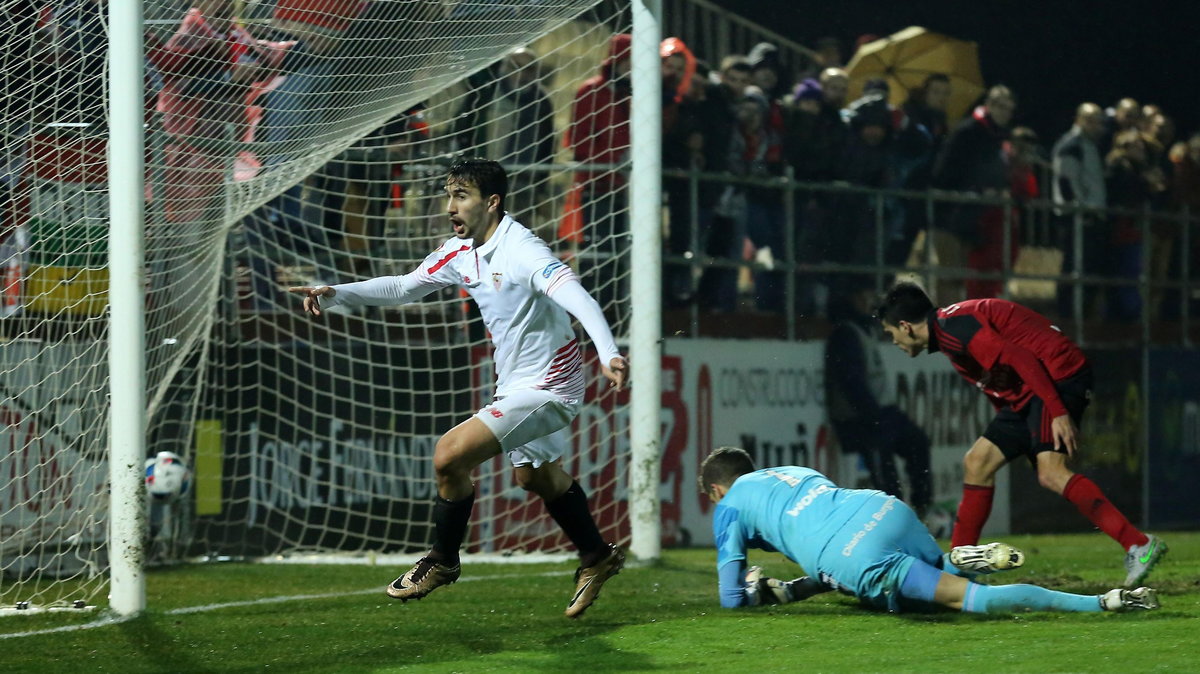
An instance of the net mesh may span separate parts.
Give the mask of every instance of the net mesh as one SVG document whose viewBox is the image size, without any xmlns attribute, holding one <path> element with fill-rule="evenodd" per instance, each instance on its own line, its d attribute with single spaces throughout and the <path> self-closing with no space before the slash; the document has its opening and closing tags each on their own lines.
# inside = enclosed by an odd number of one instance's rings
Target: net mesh
<svg viewBox="0 0 1200 674">
<path fill-rule="evenodd" d="M 474 306 L 451 289 L 409 306 L 306 318 L 282 288 L 408 272 L 448 235 L 441 184 L 453 155 L 497 158 L 510 169 L 510 210 L 578 269 L 621 337 L 626 321 L 616 302 L 625 283 L 622 169 L 629 136 L 621 127 L 626 92 L 603 104 L 604 124 L 576 109 L 580 85 L 604 70 L 612 35 L 628 31 L 628 13 L 596 1 L 492 2 L 288 0 L 245 4 L 212 0 L 192 6 L 159 2 L 146 4 L 147 159 L 146 306 L 150 455 L 169 450 L 183 457 L 193 476 L 183 497 L 150 502 L 150 559 L 171 559 L 190 553 L 253 555 L 299 550 L 418 550 L 428 544 L 435 439 L 490 399 L 493 381 L 488 340 Z M 4 57 L 11 64 L 4 111 L 6 223 L 0 257 L 5 273 L 0 367 L 6 423 L 0 431 L 0 604 L 90 601 L 103 592 L 107 511 L 107 198 L 104 59 L 107 43 L 103 2 L 68 0 L 45 7 L 32 22 L 12 21 Z M 593 382 L 566 466 L 592 494 L 596 514 L 610 540 L 623 537 L 624 399 L 603 391 L 592 355 Z M 508 465 L 497 459 L 478 469 L 479 498 L 468 544 L 471 550 L 561 549 L 566 545 L 538 502 L 515 490 Z M 571 161 L 602 163 L 584 174 Z"/>
</svg>

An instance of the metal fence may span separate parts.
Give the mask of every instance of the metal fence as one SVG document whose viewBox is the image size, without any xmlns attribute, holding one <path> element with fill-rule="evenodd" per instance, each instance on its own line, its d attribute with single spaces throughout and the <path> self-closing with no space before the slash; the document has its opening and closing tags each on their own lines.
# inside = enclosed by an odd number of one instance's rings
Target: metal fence
<svg viewBox="0 0 1200 674">
<path fill-rule="evenodd" d="M 818 69 L 816 52 L 803 44 L 746 19 L 736 13 L 705 0 L 666 0 L 663 4 L 663 35 L 681 37 L 697 57 L 706 59 L 715 69 L 726 55 L 747 55 L 757 43 L 768 42 L 778 47 L 780 61 L 794 71 L 812 71 Z"/>
<path fill-rule="evenodd" d="M 965 297 L 936 295 L 961 282 L 995 282 L 999 296 L 1035 305 L 1061 323 L 1078 343 L 1165 343 L 1189 346 L 1196 337 L 1192 314 L 1200 289 L 1191 272 L 1198 221 L 1187 211 L 1101 209 L 955 192 L 882 189 L 839 183 L 799 182 L 788 177 L 747 178 L 693 171 L 669 170 L 663 174 L 674 182 L 667 199 L 686 199 L 685 206 L 667 204 L 671 215 L 685 214 L 683 222 L 673 218 L 668 227 L 687 229 L 687 250 L 676 249 L 663 256 L 666 269 L 688 269 L 693 281 L 713 268 L 782 274 L 784 281 L 783 317 L 787 339 L 796 339 L 798 322 L 817 315 L 801 298 L 811 284 L 830 286 L 838 277 L 867 276 L 880 292 L 899 277 L 918 277 L 943 305 Z M 778 217 L 777 242 L 783 247 L 768 258 L 747 259 L 736 249 L 722 255 L 711 247 L 713 210 L 738 241 L 755 228 L 745 213 L 712 202 L 715 193 L 757 193 L 759 200 L 770 205 L 765 213 Z M 965 211 L 982 215 L 989 210 L 999 230 L 998 265 L 984 271 L 947 258 L 939 249 L 950 222 Z M 1119 223 L 1137 233 L 1140 242 L 1120 248 L 1129 269 L 1118 269 L 1109 258 L 1099 259 L 1089 243 L 1103 238 L 1107 228 Z M 1051 258 L 1050 269 L 1031 269 L 1014 255 L 1022 244 Z M 701 336 L 701 301 L 693 294 L 687 303 L 691 335 Z M 854 247 L 853 251 L 821 250 L 831 231 Z M 1126 307 L 1123 317 L 1105 316 L 1096 304 L 1113 304 L 1112 295 Z M 1019 297 L 1021 284 L 1040 284 L 1040 298 Z M 914 243 L 897 262 L 894 241 Z M 819 219 L 814 220 L 802 204 L 815 202 Z M 1053 259 L 1061 256 L 1061 267 L 1054 269 Z M 850 236 L 840 229 L 849 227 L 856 230 Z M 1045 297 L 1049 286 L 1055 297 Z"/>
</svg>

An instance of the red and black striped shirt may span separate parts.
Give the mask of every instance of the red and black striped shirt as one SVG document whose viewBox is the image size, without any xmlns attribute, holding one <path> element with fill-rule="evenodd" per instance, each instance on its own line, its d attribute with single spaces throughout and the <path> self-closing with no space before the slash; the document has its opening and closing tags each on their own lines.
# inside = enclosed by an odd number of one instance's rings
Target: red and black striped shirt
<svg viewBox="0 0 1200 674">
<path fill-rule="evenodd" d="M 1065 415 L 1067 411 L 1053 384 L 1087 368 L 1087 361 L 1082 351 L 1045 317 L 1021 305 L 1000 298 L 963 301 L 931 312 L 929 319 L 929 352 L 943 351 L 961 376 L 985 393 L 997 409 L 1006 406 L 1019 411 L 1036 394 L 1054 417 Z"/>
</svg>

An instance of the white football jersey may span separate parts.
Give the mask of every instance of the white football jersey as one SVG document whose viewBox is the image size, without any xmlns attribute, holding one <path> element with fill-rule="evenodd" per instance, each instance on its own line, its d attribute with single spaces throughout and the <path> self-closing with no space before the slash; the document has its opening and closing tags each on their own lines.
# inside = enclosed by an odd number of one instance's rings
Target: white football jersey
<svg viewBox="0 0 1200 674">
<path fill-rule="evenodd" d="M 321 298 L 321 306 L 398 304 L 412 301 L 437 289 L 455 285 L 463 287 L 475 301 L 495 347 L 494 358 L 497 375 L 497 398 L 528 388 L 543 389 L 569 400 L 583 400 L 585 386 L 581 352 L 568 312 L 548 296 L 564 283 L 578 281 L 572 269 L 553 254 L 546 243 L 505 213 L 493 237 L 476 248 L 472 241 L 451 237 L 425 259 L 416 270 L 401 277 L 389 277 L 333 286 L 337 292 L 334 298 Z M 591 335 L 603 364 L 620 355 L 610 335 Z"/>
</svg>

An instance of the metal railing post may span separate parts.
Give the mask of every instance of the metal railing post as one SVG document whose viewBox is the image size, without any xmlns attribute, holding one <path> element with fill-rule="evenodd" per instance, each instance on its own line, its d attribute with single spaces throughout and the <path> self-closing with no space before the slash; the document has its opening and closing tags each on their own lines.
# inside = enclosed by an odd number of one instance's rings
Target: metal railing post
<svg viewBox="0 0 1200 674">
<path fill-rule="evenodd" d="M 1150 355 L 1151 337 L 1150 320 L 1152 309 L 1150 301 L 1151 291 L 1151 268 L 1150 205 L 1147 201 L 1143 206 L 1140 222 L 1140 227 L 1142 246 L 1140 253 L 1141 265 L 1139 280 L 1142 302 L 1141 312 L 1142 326 L 1141 353 L 1140 418 L 1141 444 L 1141 527 L 1147 529 L 1149 522 L 1150 462 L 1150 432 L 1149 428 L 1150 410 L 1149 396 L 1150 382 Z"/>
<path fill-rule="evenodd" d="M 1180 274 L 1181 286 L 1180 292 L 1181 300 L 1181 311 L 1180 318 L 1183 334 L 1182 345 L 1186 348 L 1191 348 L 1190 331 L 1190 304 L 1192 290 L 1190 280 L 1191 216 L 1190 207 L 1186 202 L 1182 209 L 1181 260 Z"/>
<path fill-rule="evenodd" d="M 717 54 L 724 55 L 733 53 L 731 46 L 730 29 L 730 24 L 726 21 L 721 21 L 716 23 L 716 32 Z"/>
<path fill-rule="evenodd" d="M 705 252 L 700 249 L 699 217 L 699 183 L 698 172 L 694 166 L 689 170 L 688 183 L 690 241 L 689 243 L 691 258 L 687 266 L 691 296 L 689 304 L 689 313 L 690 335 L 694 338 L 699 336 L 699 294 L 696 290 L 698 277 L 696 267 L 700 266 L 701 274 L 704 267 L 701 261 L 705 258 Z"/>
<path fill-rule="evenodd" d="M 931 191 L 925 191 L 925 214 L 926 218 L 924 244 L 924 263 L 925 275 L 928 285 L 926 289 L 936 297 L 937 277 L 933 260 L 934 247 L 933 240 L 935 213 L 933 195 Z"/>
<path fill-rule="evenodd" d="M 784 234 L 785 256 L 787 270 L 785 280 L 785 310 L 786 332 L 788 341 L 796 339 L 796 311 L 797 275 L 798 271 L 796 267 L 796 220 L 794 168 L 789 165 L 785 169 L 785 180 L 782 194 L 784 201 L 784 222 L 785 230 Z"/>
<path fill-rule="evenodd" d="M 884 213 L 884 199 L 882 191 L 875 194 L 875 246 L 874 257 L 876 270 L 875 271 L 875 286 L 877 291 L 882 291 L 883 287 L 884 245 L 885 240 L 884 227 L 885 222 Z"/>
<path fill-rule="evenodd" d="M 1140 272 L 1138 278 L 1139 292 L 1141 300 L 1142 341 L 1144 348 L 1148 348 L 1151 336 L 1150 331 L 1150 325 L 1153 309 L 1151 302 L 1152 281 L 1151 276 L 1151 253 L 1152 245 L 1150 227 L 1150 206 L 1148 202 L 1143 206 L 1139 221 L 1139 226 L 1141 239 L 1140 260 Z"/>
<path fill-rule="evenodd" d="M 1011 259 L 1013 246 L 1012 235 L 1012 228 L 1013 220 L 1012 216 L 1013 204 L 1011 197 L 1007 197 L 1003 206 L 1002 231 L 1002 283 L 1000 297 L 1006 299 L 1010 298 L 1010 288 L 1012 269 Z"/>
<path fill-rule="evenodd" d="M 1082 212 L 1076 210 L 1073 221 L 1072 244 L 1073 249 L 1072 270 L 1072 305 L 1075 322 L 1075 340 L 1080 346 L 1084 346 L 1084 332 L 1083 328 L 1084 318 L 1084 291 L 1082 279 L 1084 264 L 1084 238 L 1083 234 L 1084 218 Z"/>
</svg>

